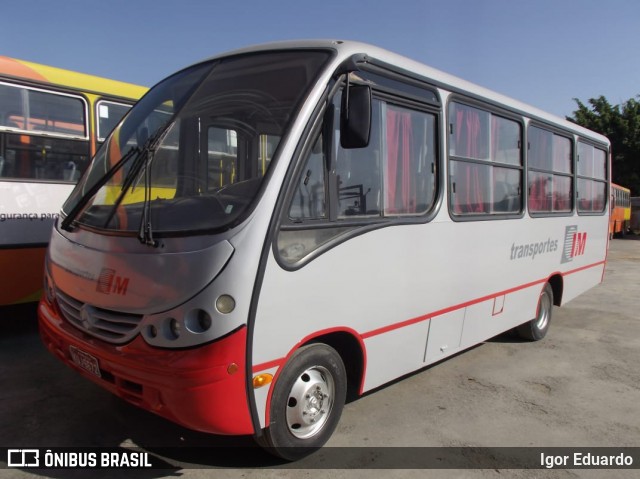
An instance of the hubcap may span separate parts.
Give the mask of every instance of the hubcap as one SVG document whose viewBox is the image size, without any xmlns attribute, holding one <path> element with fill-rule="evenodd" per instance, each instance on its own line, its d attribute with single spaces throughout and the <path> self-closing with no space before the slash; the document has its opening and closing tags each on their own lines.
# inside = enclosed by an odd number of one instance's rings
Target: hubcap
<svg viewBox="0 0 640 479">
<path fill-rule="evenodd" d="M 286 419 L 289 430 L 296 438 L 305 439 L 314 436 L 323 428 L 331 412 L 333 406 L 335 386 L 333 378 L 326 368 L 319 366 L 315 366 L 306 370 L 298 376 L 291 389 L 288 399 L 286 414 Z"/>
<path fill-rule="evenodd" d="M 548 294 L 544 293 L 541 296 L 540 301 L 536 324 L 536 326 L 539 330 L 543 330 L 547 325 L 549 321 L 549 317 L 551 308 L 551 300 Z"/>
</svg>

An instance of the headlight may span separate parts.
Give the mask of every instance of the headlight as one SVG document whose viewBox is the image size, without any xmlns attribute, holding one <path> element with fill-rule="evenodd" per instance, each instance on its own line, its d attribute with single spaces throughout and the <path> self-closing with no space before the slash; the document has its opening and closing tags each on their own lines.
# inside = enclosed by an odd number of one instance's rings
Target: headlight
<svg viewBox="0 0 640 479">
<path fill-rule="evenodd" d="M 205 290 L 190 300 L 178 306 L 166 311 L 145 315 L 141 323 L 140 332 L 143 339 L 151 346 L 163 348 L 188 348 L 212 342 L 227 335 L 246 323 L 246 317 L 241 314 L 234 296 L 217 292 L 211 295 Z M 209 287 L 213 290 L 217 288 L 213 282 Z"/>
<path fill-rule="evenodd" d="M 204 310 L 200 309 L 190 310 L 187 314 L 185 318 L 185 326 L 190 332 L 198 334 L 203 333 L 207 331 L 211 328 L 212 324 L 212 319 L 210 315 Z"/>
</svg>

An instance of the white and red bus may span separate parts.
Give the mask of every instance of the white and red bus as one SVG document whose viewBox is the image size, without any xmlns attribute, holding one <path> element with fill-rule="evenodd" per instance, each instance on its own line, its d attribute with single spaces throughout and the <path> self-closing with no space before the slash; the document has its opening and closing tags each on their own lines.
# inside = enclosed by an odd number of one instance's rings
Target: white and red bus
<svg viewBox="0 0 640 479">
<path fill-rule="evenodd" d="M 553 305 L 560 306 L 603 280 L 608 239 L 609 141 L 599 134 L 385 50 L 364 44 L 338 41 L 276 43 L 237 51 L 190 66 L 161 82 L 146 94 L 107 140 L 65 204 L 53 232 L 46 264 L 47 289 L 39 309 L 42 341 L 60 359 L 100 385 L 132 403 L 192 429 L 229 436 L 251 434 L 277 454 L 290 460 L 324 444 L 335 430 L 347 396 L 361 394 L 514 328 L 526 339 L 540 340 L 549 329 Z"/>
</svg>

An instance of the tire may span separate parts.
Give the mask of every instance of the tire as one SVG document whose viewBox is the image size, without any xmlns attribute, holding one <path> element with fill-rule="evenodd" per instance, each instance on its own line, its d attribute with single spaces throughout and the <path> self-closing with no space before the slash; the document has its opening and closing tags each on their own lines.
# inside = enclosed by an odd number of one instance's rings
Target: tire
<svg viewBox="0 0 640 479">
<path fill-rule="evenodd" d="M 332 348 L 324 344 L 312 344 L 298 349 L 286 364 L 275 385 L 270 404 L 270 423 L 258 440 L 259 444 L 273 454 L 287 460 L 299 459 L 322 447 L 333 433 L 339 421 L 345 401 L 347 386 L 345 367 L 338 353 Z"/>
<path fill-rule="evenodd" d="M 553 291 L 550 284 L 546 283 L 540 295 L 535 318 L 517 327 L 516 330 L 521 338 L 532 341 L 537 341 L 543 339 L 546 335 L 548 331 L 552 317 L 552 313 L 554 301 Z"/>
</svg>

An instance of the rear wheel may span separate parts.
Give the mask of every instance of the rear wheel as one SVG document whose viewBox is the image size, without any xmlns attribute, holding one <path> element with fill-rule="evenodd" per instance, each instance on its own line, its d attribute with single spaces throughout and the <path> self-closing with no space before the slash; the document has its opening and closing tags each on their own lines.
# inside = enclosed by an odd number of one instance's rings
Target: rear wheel
<svg viewBox="0 0 640 479">
<path fill-rule="evenodd" d="M 288 460 L 298 459 L 323 446 L 333 433 L 338 423 L 345 401 L 347 385 L 345 367 L 338 353 L 332 348 L 323 344 L 311 344 L 296 351 L 284 368 L 275 385 L 271 400 L 270 413 L 270 422 L 259 442 L 264 447 L 271 453 Z"/>
<path fill-rule="evenodd" d="M 547 334 L 552 316 L 552 312 L 554 299 L 553 292 L 551 285 L 547 282 L 540 295 L 535 318 L 517 327 L 516 329 L 519 335 L 524 339 L 535 341 L 542 339 Z"/>
</svg>

